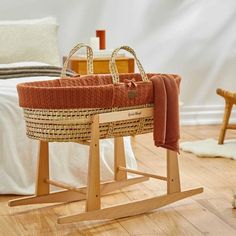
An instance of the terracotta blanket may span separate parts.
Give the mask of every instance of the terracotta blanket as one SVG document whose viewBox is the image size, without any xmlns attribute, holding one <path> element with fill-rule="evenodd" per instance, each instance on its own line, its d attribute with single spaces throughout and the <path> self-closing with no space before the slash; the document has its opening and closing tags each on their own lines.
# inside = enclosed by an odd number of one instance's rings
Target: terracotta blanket
<svg viewBox="0 0 236 236">
<path fill-rule="evenodd" d="M 154 129 L 153 133 L 154 137 L 154 141 L 156 146 L 166 148 L 175 151 L 179 152 L 179 139 L 180 135 L 179 126 L 179 106 L 178 102 L 179 92 L 179 86 L 181 78 L 177 76 L 171 75 L 162 74 L 151 77 L 151 80 L 153 84 L 154 96 Z"/>
</svg>

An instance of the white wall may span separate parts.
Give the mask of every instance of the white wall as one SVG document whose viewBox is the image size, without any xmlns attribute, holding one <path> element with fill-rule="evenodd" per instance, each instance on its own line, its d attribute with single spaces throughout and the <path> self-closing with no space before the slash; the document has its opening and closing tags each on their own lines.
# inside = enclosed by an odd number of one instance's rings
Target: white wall
<svg viewBox="0 0 236 236">
<path fill-rule="evenodd" d="M 73 45 L 79 41 L 88 42 L 90 37 L 94 35 L 96 29 L 102 28 L 107 30 L 107 47 L 113 48 L 122 44 L 127 44 L 135 48 L 138 55 L 143 64 L 146 71 L 169 73 L 179 73 L 183 79 L 181 87 L 181 99 L 184 103 L 182 109 L 182 122 L 186 124 L 207 123 L 220 123 L 223 111 L 223 100 L 216 96 L 215 91 L 217 87 L 236 90 L 236 0 L 230 0 L 147 0 L 57 0 L 0 0 L 0 20 L 9 20 L 55 16 L 60 24 L 59 35 L 59 42 L 61 55 L 65 55 Z"/>
</svg>

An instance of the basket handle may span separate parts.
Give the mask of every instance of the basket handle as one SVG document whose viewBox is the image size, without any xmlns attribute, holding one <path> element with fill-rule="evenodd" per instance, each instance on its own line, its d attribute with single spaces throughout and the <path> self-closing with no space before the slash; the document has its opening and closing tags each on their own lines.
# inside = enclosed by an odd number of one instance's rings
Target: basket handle
<svg viewBox="0 0 236 236">
<path fill-rule="evenodd" d="M 73 48 L 72 48 L 66 60 L 65 60 L 61 74 L 61 78 L 67 77 L 66 76 L 66 72 L 70 58 L 80 49 L 84 47 L 86 47 L 87 59 L 87 73 L 89 74 L 93 74 L 93 52 L 92 48 L 88 45 L 83 43 L 79 43 Z"/>
<path fill-rule="evenodd" d="M 139 70 L 143 81 L 149 81 L 149 80 L 143 68 L 143 67 L 137 57 L 135 52 L 131 47 L 127 46 L 122 46 L 120 47 L 115 49 L 112 53 L 109 63 L 109 67 L 111 75 L 112 75 L 112 79 L 114 84 L 119 83 L 119 75 L 115 60 L 119 51 L 123 49 L 129 52 L 133 55 Z"/>
</svg>

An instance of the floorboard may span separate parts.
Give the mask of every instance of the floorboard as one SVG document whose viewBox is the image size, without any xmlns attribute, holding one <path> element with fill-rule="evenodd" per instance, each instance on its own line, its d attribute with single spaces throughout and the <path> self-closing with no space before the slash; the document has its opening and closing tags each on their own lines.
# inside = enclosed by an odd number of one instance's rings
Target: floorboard
<svg viewBox="0 0 236 236">
<path fill-rule="evenodd" d="M 223 158 L 199 158 L 190 153 L 186 153 L 181 151 L 179 159 L 180 171 L 180 176 L 183 190 L 195 187 L 204 187 L 204 193 L 192 197 L 162 208 L 142 215 L 111 221 L 89 222 L 84 222 L 62 225 L 56 224 L 56 220 L 58 216 L 82 212 L 84 209 L 84 201 L 80 202 L 65 204 L 49 204 L 29 206 L 23 206 L 12 208 L 7 207 L 7 201 L 17 196 L 0 195 L 0 235 L 6 236 L 19 235 L 101 235 L 109 236 L 125 235 L 135 235 L 139 236 L 156 235 L 211 235 L 215 236 L 220 235 L 236 235 L 236 210 L 232 209 L 231 203 L 232 197 L 232 192 L 236 187 L 236 161 Z M 152 134 L 147 134 L 132 138 L 132 144 L 138 163 L 139 170 L 151 172 L 161 175 L 166 175 L 166 166 L 165 149 L 157 148 L 153 145 Z M 102 207 L 108 207 L 116 203 L 122 203 L 154 196 L 158 194 L 163 194 L 166 189 L 166 182 L 161 180 L 151 179 L 150 181 L 128 187 L 109 195 L 105 196 L 102 200 Z M 220 127 L 216 125 L 212 126 L 185 126 L 181 128 L 181 141 L 196 140 L 210 138 L 218 138 Z M 228 130 L 226 139 L 236 138 L 236 131 Z"/>
</svg>

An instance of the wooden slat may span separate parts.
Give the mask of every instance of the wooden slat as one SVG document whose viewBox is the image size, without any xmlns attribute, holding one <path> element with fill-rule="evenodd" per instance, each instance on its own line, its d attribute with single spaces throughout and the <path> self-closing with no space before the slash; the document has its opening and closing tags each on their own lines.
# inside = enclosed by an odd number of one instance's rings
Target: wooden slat
<svg viewBox="0 0 236 236">
<path fill-rule="evenodd" d="M 191 190 L 178 193 L 175 193 L 157 197 L 155 197 L 139 201 L 129 203 L 125 204 L 98 210 L 74 215 L 59 217 L 57 222 L 61 224 L 66 223 L 70 223 L 80 221 L 94 220 L 115 219 L 130 216 L 141 214 L 154 209 L 162 207 L 166 205 L 185 198 L 193 195 L 201 193 L 203 190 L 203 188 L 196 188 L 198 189 L 193 189 Z"/>
<path fill-rule="evenodd" d="M 138 109 L 135 109 L 131 111 L 132 110 L 123 111 L 111 112 L 107 113 L 103 113 L 98 116 L 100 116 L 99 121 L 100 119 L 100 123 L 104 123 L 116 121 L 126 120 L 140 118 L 148 117 L 153 116 L 153 108 L 142 108 Z"/>
<path fill-rule="evenodd" d="M 25 197 L 17 199 L 11 200 L 8 203 L 9 206 L 16 206 L 30 204 L 48 203 L 65 202 L 70 202 L 82 200 L 86 199 L 86 187 L 77 188 L 72 186 L 70 186 L 64 183 L 61 185 L 58 181 L 48 180 L 48 183 L 52 183 L 56 186 L 61 187 L 67 187 L 71 190 L 65 190 L 61 191 L 53 192 L 48 195 L 36 196 Z M 122 181 L 114 182 L 114 181 L 101 184 L 101 187 L 100 187 L 102 195 L 115 191 L 128 186 L 139 183 L 149 180 L 149 178 L 147 177 L 134 177 L 136 178 L 132 178 Z"/>
<path fill-rule="evenodd" d="M 180 185 L 179 168 L 178 163 L 178 159 L 177 152 L 171 151 L 172 150 L 167 150 L 167 193 L 176 193 L 181 191 Z"/>
<path fill-rule="evenodd" d="M 227 124 L 227 129 L 236 129 L 236 125 L 232 124 L 228 125 Z"/>
<path fill-rule="evenodd" d="M 78 143 L 84 145 L 90 146 L 90 142 L 88 141 L 77 141 L 74 143 Z"/>
<path fill-rule="evenodd" d="M 64 191 L 59 191 L 51 193 L 48 195 L 34 196 L 26 197 L 18 198 L 20 199 L 10 200 L 8 203 L 9 206 L 14 207 L 12 206 L 17 206 L 31 204 L 51 203 L 64 202 L 71 202 L 75 201 L 84 200 L 85 198 L 85 194 L 69 190 L 62 190 Z"/>
<path fill-rule="evenodd" d="M 119 189 L 135 184 L 143 182 L 149 180 L 149 178 L 147 177 L 134 177 L 136 178 L 132 178 L 125 180 L 112 182 L 110 183 L 106 183 L 101 185 L 101 193 L 103 194 L 118 190 Z"/>
<path fill-rule="evenodd" d="M 50 184 L 51 185 L 61 188 L 66 189 L 68 190 L 77 192 L 82 194 L 86 194 L 86 189 L 88 188 L 84 187 L 78 188 L 79 187 L 72 186 L 68 184 L 64 183 L 63 182 L 50 179 L 49 178 L 46 182 Z"/>
<path fill-rule="evenodd" d="M 140 171 L 126 168 L 122 166 L 119 166 L 119 170 L 126 172 L 132 173 L 145 176 L 148 177 L 157 179 L 167 181 L 167 177 L 157 175 L 153 174 L 152 174 L 145 172 Z"/>
<path fill-rule="evenodd" d="M 202 230 L 200 231 L 205 232 L 210 235 L 227 235 L 231 236 L 236 235 L 236 228 L 233 228 L 232 225 L 227 224 L 221 217 L 219 217 L 212 212 L 208 210 L 206 208 L 195 202 L 196 203 L 176 207 L 176 211 L 182 216 L 186 219 L 197 228 Z M 211 232 L 210 234 L 206 232 Z"/>
<path fill-rule="evenodd" d="M 123 137 L 118 137 L 114 138 L 114 179 L 117 181 L 123 180 L 127 179 L 127 173 L 122 171 L 120 171 L 119 166 L 125 166 L 126 168 L 126 160 L 125 155 L 124 144 Z"/>
<path fill-rule="evenodd" d="M 95 209 L 100 209 L 101 204 L 100 193 L 100 159 L 99 138 L 99 115 L 95 115 L 93 118 L 93 122 L 91 126 L 91 139 L 89 153 L 89 162 L 87 176 L 87 188 L 86 207 L 86 211 L 97 210 Z"/>
<path fill-rule="evenodd" d="M 36 174 L 36 179 L 35 194 L 38 195 L 44 195 L 49 194 L 50 188 L 49 189 L 49 185 L 46 181 L 48 178 L 49 180 L 49 151 L 48 142 L 40 141 L 39 142 L 38 161 L 37 169 Z"/>
</svg>

